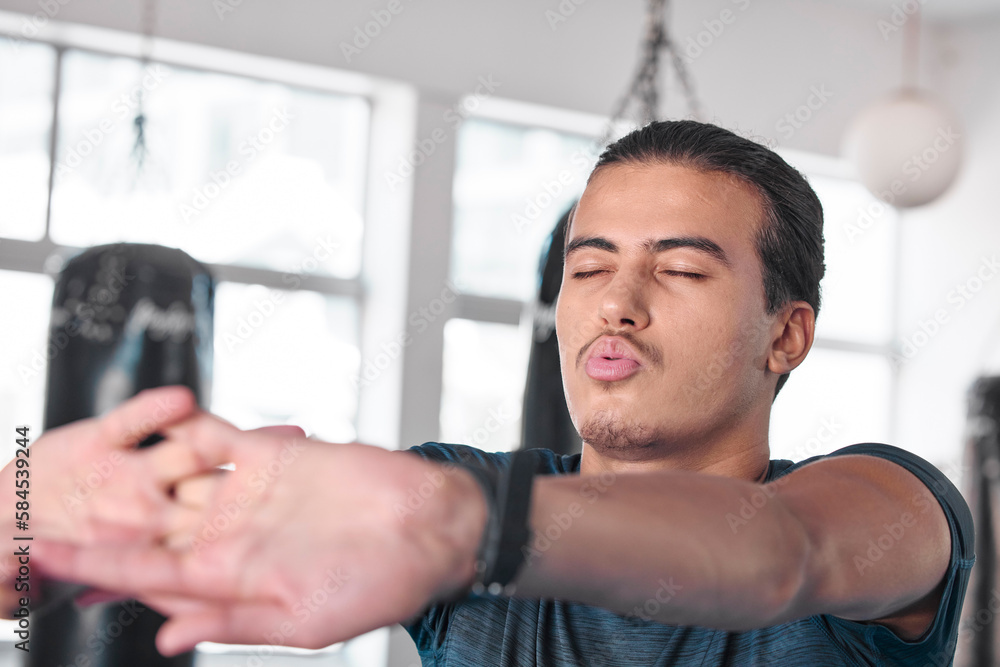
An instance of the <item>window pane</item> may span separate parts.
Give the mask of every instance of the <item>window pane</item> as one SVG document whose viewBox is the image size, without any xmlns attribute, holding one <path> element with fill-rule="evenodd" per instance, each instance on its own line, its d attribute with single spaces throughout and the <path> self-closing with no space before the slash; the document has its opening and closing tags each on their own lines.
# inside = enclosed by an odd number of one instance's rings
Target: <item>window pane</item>
<svg viewBox="0 0 1000 667">
<path fill-rule="evenodd" d="M 475 119 L 463 123 L 458 133 L 456 174 L 454 184 L 454 226 L 451 275 L 468 293 L 527 300 L 535 297 L 537 266 L 544 242 L 561 216 L 583 190 L 586 179 L 596 159 L 592 140 L 584 137 Z"/>
<path fill-rule="evenodd" d="M 894 209 L 879 202 L 859 183 L 839 179 L 811 177 L 810 181 L 824 206 L 824 232 L 827 271 L 822 284 L 822 302 L 817 324 L 817 336 L 878 344 L 890 342 L 892 328 L 894 267 L 894 249 L 898 216 Z"/>
<path fill-rule="evenodd" d="M 52 238 L 60 243 L 84 246 L 125 240 L 179 247 L 204 262 L 240 264 L 286 271 L 313 271 L 341 277 L 355 277 L 359 270 L 365 164 L 369 110 L 364 99 L 302 90 L 279 84 L 151 64 L 144 68 L 137 60 L 72 51 L 65 54 L 57 174 L 53 197 Z M 145 132 L 148 154 L 140 171 L 136 163 L 134 121 L 139 97 L 145 97 Z M 303 267 L 300 260 L 310 254 L 320 262 Z"/>
<path fill-rule="evenodd" d="M 800 367 L 793 371 L 777 398 L 772 411 L 770 431 L 771 457 L 798 460 L 829 452 L 847 445 L 864 442 L 888 442 L 890 437 L 890 407 L 891 373 L 889 360 L 879 355 L 853 353 L 814 348 Z"/>
<path fill-rule="evenodd" d="M 256 285 L 245 285 L 223 282 L 217 288 L 215 310 L 215 350 L 212 411 L 242 428 L 289 423 L 301 426 L 309 433 L 327 441 L 344 442 L 356 439 L 357 390 L 351 378 L 356 377 L 360 363 L 357 305 L 350 299 L 326 296 L 311 292 L 287 292 Z"/>
<path fill-rule="evenodd" d="M 32 442 L 41 433 L 47 372 L 47 360 L 51 354 L 58 354 L 58 348 L 48 349 L 48 330 L 54 284 L 51 278 L 44 275 L 0 270 L 0 312 L 4 312 L 4 326 L 0 327 L 0 431 L 3 435 L 0 455 L 4 463 L 14 456 L 12 436 L 15 426 L 29 425 Z"/>
<path fill-rule="evenodd" d="M 510 451 L 520 446 L 521 408 L 527 371 L 530 338 L 519 327 L 452 318 L 445 326 L 441 426 L 441 441 L 471 445 L 487 451 Z"/>
<path fill-rule="evenodd" d="M 0 118 L 0 236 L 26 240 L 38 240 L 44 236 L 50 167 L 49 152 L 55 53 L 51 47 L 22 41 L 0 38 Z"/>
</svg>

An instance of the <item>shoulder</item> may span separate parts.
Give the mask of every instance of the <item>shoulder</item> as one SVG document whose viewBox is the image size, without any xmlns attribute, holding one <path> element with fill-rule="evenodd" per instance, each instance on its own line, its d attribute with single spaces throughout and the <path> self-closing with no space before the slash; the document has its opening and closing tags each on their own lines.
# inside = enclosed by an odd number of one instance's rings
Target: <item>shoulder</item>
<svg viewBox="0 0 1000 667">
<path fill-rule="evenodd" d="M 875 457 L 899 466 L 915 477 L 925 488 L 920 491 L 920 497 L 913 497 L 913 504 L 919 508 L 926 507 L 926 503 L 936 501 L 943 511 L 951 529 L 955 556 L 964 559 L 974 559 L 974 529 L 971 511 L 961 492 L 943 472 L 927 460 L 902 448 L 882 443 L 861 443 L 844 447 L 824 455 L 815 456 L 795 463 L 785 460 L 772 461 L 773 474 L 768 481 L 776 481 L 806 466 L 846 456 L 864 456 Z"/>
<path fill-rule="evenodd" d="M 405 450 L 418 455 L 427 460 L 447 464 L 478 467 L 493 472 L 504 469 L 509 465 L 511 452 L 487 452 L 468 445 L 428 442 Z M 530 449 L 537 462 L 536 474 L 570 474 L 579 470 L 579 455 L 560 455 L 549 449 Z"/>
<path fill-rule="evenodd" d="M 975 557 L 972 513 L 958 489 L 936 466 L 909 451 L 885 444 L 864 442 L 795 463 L 774 461 L 768 483 L 774 485 L 776 497 L 785 497 L 815 533 L 823 566 L 816 567 L 814 609 L 845 643 L 861 641 L 897 664 L 920 664 L 929 652 L 954 653 L 960 611 Z"/>
</svg>

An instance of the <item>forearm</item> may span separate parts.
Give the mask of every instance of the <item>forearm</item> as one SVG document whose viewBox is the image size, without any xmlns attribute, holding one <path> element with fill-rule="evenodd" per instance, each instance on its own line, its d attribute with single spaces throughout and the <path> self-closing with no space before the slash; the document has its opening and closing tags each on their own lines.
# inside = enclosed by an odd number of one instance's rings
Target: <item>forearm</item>
<svg viewBox="0 0 1000 667">
<path fill-rule="evenodd" d="M 780 618 L 801 588 L 808 546 L 805 534 L 792 515 L 760 485 L 723 477 L 681 472 L 665 472 L 599 477 L 542 477 L 535 481 L 531 521 L 534 537 L 526 552 L 526 562 L 517 579 L 517 596 L 571 600 L 663 622 L 736 630 L 763 627 Z"/>
</svg>

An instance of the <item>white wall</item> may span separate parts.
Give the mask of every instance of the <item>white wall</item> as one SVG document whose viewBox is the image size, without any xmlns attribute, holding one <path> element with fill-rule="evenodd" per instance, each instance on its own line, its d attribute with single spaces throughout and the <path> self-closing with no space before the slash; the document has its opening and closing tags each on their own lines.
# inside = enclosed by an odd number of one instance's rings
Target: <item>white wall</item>
<svg viewBox="0 0 1000 667">
<path fill-rule="evenodd" d="M 901 381 L 899 435 L 902 443 L 933 461 L 942 461 L 962 446 L 966 390 L 973 379 L 987 368 L 1000 375 L 1000 275 L 987 282 L 972 300 L 960 305 L 964 298 L 953 289 L 975 277 L 984 257 L 1000 259 L 1000 216 L 994 201 L 1000 169 L 1000 33 L 1000 19 L 950 28 L 941 34 L 941 50 L 954 64 L 946 81 L 938 74 L 939 86 L 964 119 L 966 158 L 963 170 L 952 191 L 931 206 L 905 213 L 902 220 L 902 295 L 899 317 L 900 336 L 912 336 L 937 309 L 946 309 L 949 320 L 903 370 Z"/>
</svg>

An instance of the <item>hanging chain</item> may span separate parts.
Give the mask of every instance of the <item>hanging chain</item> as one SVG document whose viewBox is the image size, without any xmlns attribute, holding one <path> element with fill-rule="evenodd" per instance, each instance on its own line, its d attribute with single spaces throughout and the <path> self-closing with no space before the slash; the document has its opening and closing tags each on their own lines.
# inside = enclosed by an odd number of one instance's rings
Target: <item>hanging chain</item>
<svg viewBox="0 0 1000 667">
<path fill-rule="evenodd" d="M 601 147 L 606 146 L 614 133 L 616 125 L 628 114 L 630 106 L 634 103 L 637 107 L 636 118 L 644 125 L 657 119 L 660 104 L 659 75 L 661 51 L 666 50 L 686 98 L 690 116 L 700 120 L 703 116 L 687 66 L 669 35 L 667 24 L 667 15 L 669 0 L 649 0 L 646 12 L 646 35 L 642 46 L 641 59 L 629 90 L 618 103 L 599 143 Z"/>
<path fill-rule="evenodd" d="M 148 63 L 151 55 L 153 43 L 153 36 L 155 33 L 157 18 L 157 11 L 156 0 L 144 0 L 141 18 L 141 25 L 143 38 L 141 50 L 141 59 L 144 66 Z"/>
<path fill-rule="evenodd" d="M 135 140 L 132 151 L 132 157 L 135 162 L 137 173 L 141 173 L 145 164 L 148 154 L 145 129 L 147 118 L 145 114 L 145 92 L 140 85 L 137 103 L 137 110 L 133 121 Z M 156 0 L 144 0 L 141 21 L 142 26 L 141 63 L 143 73 L 149 64 L 153 45 L 153 37 L 156 26 L 157 11 Z"/>
<path fill-rule="evenodd" d="M 903 32 L 902 75 L 904 90 L 916 91 L 919 87 L 920 34 L 921 30 L 921 9 L 918 3 L 915 13 L 908 20 Z"/>
</svg>

